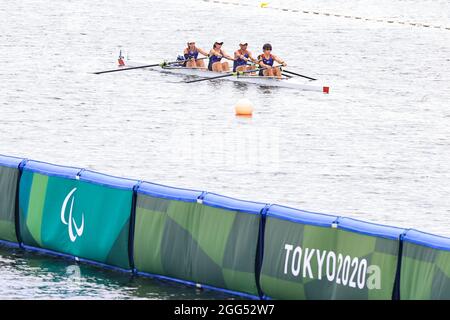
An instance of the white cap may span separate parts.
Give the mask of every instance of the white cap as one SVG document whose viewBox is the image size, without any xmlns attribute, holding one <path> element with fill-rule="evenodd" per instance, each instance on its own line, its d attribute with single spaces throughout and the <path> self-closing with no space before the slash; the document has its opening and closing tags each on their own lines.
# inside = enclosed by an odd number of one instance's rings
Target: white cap
<svg viewBox="0 0 450 320">
<path fill-rule="evenodd" d="M 246 41 L 241 41 L 240 40 L 239 45 L 248 45 L 248 42 Z"/>
<path fill-rule="evenodd" d="M 189 40 L 187 42 L 188 44 L 197 42 L 193 39 L 191 38 L 189 38 Z"/>
</svg>

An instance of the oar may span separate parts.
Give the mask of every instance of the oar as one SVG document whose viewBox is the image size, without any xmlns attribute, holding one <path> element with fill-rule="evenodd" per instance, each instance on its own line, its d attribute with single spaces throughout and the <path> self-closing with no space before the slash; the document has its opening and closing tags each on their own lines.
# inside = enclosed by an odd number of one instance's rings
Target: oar
<svg viewBox="0 0 450 320">
<path fill-rule="evenodd" d="M 223 78 L 236 75 L 238 73 L 234 72 L 230 72 L 232 73 L 229 73 L 222 75 L 209 78 L 198 79 L 189 81 L 186 81 L 186 83 L 191 83 L 205 81 L 212 80 L 216 79 Z"/>
<path fill-rule="evenodd" d="M 318 80 L 314 78 L 313 78 L 303 75 L 293 72 L 285 70 L 284 71 L 284 72 L 294 75 L 298 76 L 312 80 Z"/>
<path fill-rule="evenodd" d="M 134 67 L 130 67 L 118 69 L 109 70 L 97 72 L 92 73 L 94 74 L 102 74 L 116 72 L 129 70 L 145 68 L 151 67 L 155 67 L 160 65 L 162 64 L 152 64 L 150 65 L 146 65 Z"/>
<path fill-rule="evenodd" d="M 281 70 L 285 73 L 283 75 L 287 77 L 291 78 L 293 77 L 286 74 L 286 73 L 302 77 L 312 80 L 317 80 L 317 79 L 306 76 L 293 72 L 285 70 Z M 250 62 L 252 63 L 247 62 L 247 65 L 253 65 L 251 64 L 257 65 L 257 63 Z M 258 62 L 262 61 L 263 60 L 258 60 Z"/>
<path fill-rule="evenodd" d="M 189 61 L 189 59 L 187 60 L 181 60 L 170 62 L 166 62 L 155 64 L 146 65 L 140 66 L 123 68 L 110 70 L 102 71 L 98 72 L 94 72 L 94 74 L 101 74 L 115 72 L 130 70 L 137 69 L 152 67 L 163 66 L 172 64 L 183 63 L 187 61 Z M 207 57 L 202 57 L 204 58 L 199 58 L 195 60 L 200 60 L 207 59 Z"/>
<path fill-rule="evenodd" d="M 253 70 L 242 71 L 236 72 L 231 72 L 223 75 L 207 78 L 199 79 L 188 81 L 185 82 L 187 83 L 191 83 L 205 81 L 211 80 L 228 77 L 231 76 L 236 76 L 240 74 L 250 73 L 260 71 L 258 70 L 263 70 L 268 68 L 269 67 L 264 67 L 266 68 L 262 68 Z M 280 65 L 278 66 L 272 68 L 277 68 L 282 66 Z"/>
</svg>

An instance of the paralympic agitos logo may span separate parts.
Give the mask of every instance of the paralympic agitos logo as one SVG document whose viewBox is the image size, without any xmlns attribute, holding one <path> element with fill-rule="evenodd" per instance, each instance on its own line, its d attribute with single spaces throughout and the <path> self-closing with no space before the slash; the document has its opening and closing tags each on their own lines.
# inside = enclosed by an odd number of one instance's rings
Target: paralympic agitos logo
<svg viewBox="0 0 450 320">
<path fill-rule="evenodd" d="M 61 208 L 61 221 L 63 224 L 68 226 L 68 232 L 71 242 L 75 242 L 76 238 L 82 236 L 84 229 L 84 213 L 81 214 L 81 224 L 79 228 L 73 216 L 73 206 L 75 198 L 73 195 L 78 188 L 73 188 L 65 198 Z M 66 221 L 66 208 L 68 203 L 71 198 L 71 202 L 70 209 L 68 218 Z"/>
</svg>

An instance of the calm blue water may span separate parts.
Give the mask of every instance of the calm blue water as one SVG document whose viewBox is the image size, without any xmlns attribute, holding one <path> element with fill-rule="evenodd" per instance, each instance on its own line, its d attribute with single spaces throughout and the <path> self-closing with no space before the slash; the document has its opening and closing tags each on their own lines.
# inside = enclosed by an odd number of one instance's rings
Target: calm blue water
<svg viewBox="0 0 450 320">
<path fill-rule="evenodd" d="M 248 7 L 194 0 L 189 2 L 179 0 L 91 1 L 22 0 L 0 2 L 0 51 L 2 56 L 0 100 L 0 153 L 86 168 L 123 177 L 137 178 L 170 185 L 211 191 L 244 199 L 282 204 L 313 211 L 330 212 L 374 222 L 403 227 L 411 227 L 450 237 L 450 85 L 450 30 L 435 29 L 319 15 L 267 10 L 258 7 L 259 1 L 232 1 L 248 4 Z M 331 95 L 277 88 L 269 89 L 220 81 L 185 85 L 183 77 L 145 70 L 96 76 L 90 72 L 113 68 L 120 48 L 132 59 L 151 63 L 173 58 L 180 53 L 187 38 L 195 38 L 199 46 L 207 50 L 216 39 L 222 39 L 227 52 L 232 53 L 241 39 L 248 41 L 250 50 L 258 54 L 262 44 L 269 41 L 277 54 L 287 62 L 291 70 L 318 78 L 331 87 Z M 78 266 L 66 261 L 0 248 L 0 298 L 193 298 L 220 298 L 220 294 L 145 279 L 137 279 L 87 266 Z M 352 15 L 383 20 L 391 19 L 450 27 L 449 1 L 362 1 L 303 1 L 269 1 L 269 6 Z M 242 97 L 250 99 L 256 108 L 252 118 L 235 118 L 233 105 Z"/>
</svg>

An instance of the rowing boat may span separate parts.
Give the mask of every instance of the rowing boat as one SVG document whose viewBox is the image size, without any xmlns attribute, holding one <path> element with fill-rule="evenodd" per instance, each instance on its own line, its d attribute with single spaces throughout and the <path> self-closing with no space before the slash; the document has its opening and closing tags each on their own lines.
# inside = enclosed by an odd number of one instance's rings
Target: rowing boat
<svg viewBox="0 0 450 320">
<path fill-rule="evenodd" d="M 311 85 L 298 80 L 297 78 L 284 76 L 280 79 L 273 77 L 245 74 L 237 74 L 232 76 L 220 78 L 222 80 L 226 80 L 243 83 L 247 83 L 270 87 L 278 87 L 289 88 L 304 91 L 314 91 L 326 93 L 329 93 L 329 87 L 320 85 Z M 156 66 L 157 70 L 162 72 L 169 73 L 207 78 L 212 78 L 221 74 L 221 73 L 198 68 L 191 68 L 175 65 L 177 64 L 160 64 L 162 65 Z M 145 66 L 146 64 L 128 60 L 124 65 L 118 66 L 121 68 L 125 68 Z"/>
</svg>

